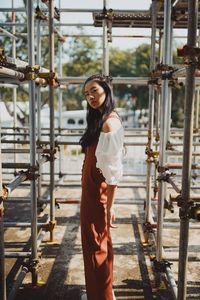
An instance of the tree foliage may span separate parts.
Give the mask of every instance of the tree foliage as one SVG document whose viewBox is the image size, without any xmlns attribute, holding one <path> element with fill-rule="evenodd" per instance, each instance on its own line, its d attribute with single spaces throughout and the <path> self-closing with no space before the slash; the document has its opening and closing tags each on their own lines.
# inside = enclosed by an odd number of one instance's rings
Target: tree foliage
<svg viewBox="0 0 200 300">
<path fill-rule="evenodd" d="M 64 64 L 63 69 L 63 76 L 89 76 L 95 73 L 101 72 L 102 61 L 96 41 L 92 40 L 91 38 L 83 37 L 75 37 L 69 41 L 68 52 L 67 50 L 68 61 Z M 82 87 L 78 85 L 77 86 L 69 86 L 64 92 L 64 104 L 67 109 L 80 109 L 82 108 L 81 104 L 83 99 Z"/>
</svg>

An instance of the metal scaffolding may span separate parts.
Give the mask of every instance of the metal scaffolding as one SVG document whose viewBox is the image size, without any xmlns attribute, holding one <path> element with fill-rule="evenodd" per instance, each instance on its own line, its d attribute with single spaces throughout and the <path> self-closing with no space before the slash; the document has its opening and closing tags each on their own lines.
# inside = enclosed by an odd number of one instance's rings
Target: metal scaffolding
<svg viewBox="0 0 200 300">
<path fill-rule="evenodd" d="M 191 171 L 200 169 L 195 159 L 200 153 L 191 147 L 199 146 L 198 116 L 199 104 L 199 91 L 196 91 L 196 105 L 195 126 L 197 133 L 193 131 L 194 116 L 195 86 L 200 80 L 199 63 L 200 51 L 197 47 L 197 30 L 200 23 L 198 17 L 199 9 L 197 0 L 180 1 L 170 0 L 161 1 L 153 0 L 150 10 L 141 11 L 113 10 L 109 7 L 108 1 L 104 0 L 102 11 L 91 9 L 69 9 L 62 8 L 60 2 L 58 12 L 54 7 L 54 0 L 46 1 L 48 5 L 44 12 L 48 12 L 48 17 L 44 16 L 41 11 L 36 20 L 36 32 L 37 50 L 34 41 L 34 0 L 29 0 L 26 8 L 0 8 L 0 12 L 12 12 L 12 23 L 6 23 L 13 28 L 11 33 L 0 27 L 1 32 L 12 39 L 13 47 L 12 58 L 7 57 L 5 51 L 0 48 L 0 83 L 29 84 L 29 139 L 26 132 L 21 134 L 27 137 L 22 141 L 13 141 L 14 145 L 18 144 L 29 144 L 30 164 L 17 164 L 16 156 L 12 166 L 1 162 L 1 154 L 13 150 L 14 154 L 20 153 L 20 149 L 2 149 L 0 140 L 0 257 L 1 261 L 0 270 L 0 300 L 14 299 L 17 291 L 28 272 L 32 273 L 32 284 L 38 284 L 38 249 L 42 239 L 44 230 L 48 230 L 50 234 L 50 240 L 54 241 L 54 229 L 56 225 L 56 216 L 55 209 L 59 202 L 55 198 L 55 175 L 65 175 L 62 171 L 62 156 L 59 152 L 59 170 L 57 174 L 55 170 L 55 155 L 57 148 L 65 145 L 78 144 L 77 140 L 67 140 L 71 136 L 75 137 L 81 134 L 67 132 L 62 123 L 62 89 L 58 89 L 59 97 L 59 128 L 54 128 L 55 113 L 54 109 L 55 89 L 60 84 L 82 84 L 87 77 L 63 77 L 62 70 L 62 44 L 66 38 L 54 27 L 73 26 L 72 24 L 62 24 L 58 19 L 58 13 L 68 12 L 93 13 L 94 24 L 81 24 L 85 26 L 102 27 L 102 38 L 103 49 L 102 66 L 102 73 L 109 76 L 109 42 L 112 42 L 112 27 L 151 28 L 151 51 L 150 78 L 132 78 L 113 77 L 113 84 L 124 84 L 149 85 L 149 115 L 148 130 L 144 130 L 144 136 L 148 142 L 126 142 L 126 146 L 146 146 L 147 163 L 146 180 L 146 192 L 144 228 L 146 235 L 146 243 L 148 243 L 152 232 L 155 246 L 155 258 L 153 262 L 158 279 L 158 287 L 164 275 L 168 282 L 174 299 L 186 300 L 189 224 L 190 218 L 195 219 L 195 209 L 199 208 L 198 203 L 200 199 L 191 194 Z M 14 226 L 31 226 L 31 250 L 20 253 L 5 253 L 4 244 L 4 214 L 3 203 L 14 189 L 26 180 L 30 180 L 31 223 L 15 223 Z M 178 283 L 177 285 L 170 267 L 171 263 L 164 258 L 163 231 L 166 227 L 179 227 L 179 225 L 165 222 L 164 213 L 166 208 L 172 211 L 174 203 L 178 205 L 180 212 L 180 234 Z M 171 119 L 172 93 L 171 86 L 178 86 L 180 82 L 185 84 L 185 115 L 184 132 L 177 129 L 173 133 L 170 125 Z M 16 48 L 17 26 L 22 24 L 17 24 L 15 18 L 17 12 L 27 13 L 28 63 L 16 59 Z M 20 272 L 7 298 L 6 293 L 5 257 L 22 257 L 27 259 Z M 45 223 L 39 224 L 37 217 L 38 207 L 42 202 L 41 186 L 47 184 L 42 181 L 42 165 L 49 161 L 49 194 L 45 202 L 49 204 L 50 212 L 48 218 Z M 188 32 L 187 44 L 178 53 L 184 58 L 183 66 L 173 66 L 172 51 L 173 28 L 185 28 Z M 43 140 L 42 132 L 40 124 L 41 90 L 42 85 L 49 86 L 50 128 L 44 135 L 49 137 L 49 141 Z M 41 26 L 49 26 L 49 70 L 36 66 L 41 64 Z M 11 167 L 15 170 L 22 167 L 27 168 L 26 172 L 22 171 L 8 184 L 3 186 L 2 173 L 2 166 L 7 168 Z M 57 76 L 54 66 L 55 59 L 54 38 L 55 33 L 59 36 L 59 68 Z M 182 169 L 182 177 L 181 187 L 172 178 L 170 171 L 175 169 Z M 17 137 L 16 126 L 16 96 L 17 90 L 15 85 L 13 89 L 14 113 L 13 130 L 12 135 Z M 177 163 L 171 164 L 168 158 L 173 155 L 183 157 L 183 166 Z M 169 183 L 178 195 L 167 200 L 167 187 Z M 172 136 L 184 139 L 171 145 L 170 140 Z M 157 196 L 156 217 L 152 214 L 152 207 Z M 159 57 L 156 63 L 156 38 L 159 39 L 158 51 Z M 131 131 L 125 134 L 130 137 L 138 136 L 138 132 Z M 173 147 L 183 145 L 183 151 L 174 151 Z M 191 224 L 190 229 L 199 229 L 199 225 Z M 37 51 L 35 66 L 35 50 Z M 13 143 L 6 139 L 5 143 Z M 36 0 L 38 8 L 40 1 Z M 26 153 L 25 148 L 21 152 Z M 45 145 L 46 149 L 41 148 Z"/>
</svg>

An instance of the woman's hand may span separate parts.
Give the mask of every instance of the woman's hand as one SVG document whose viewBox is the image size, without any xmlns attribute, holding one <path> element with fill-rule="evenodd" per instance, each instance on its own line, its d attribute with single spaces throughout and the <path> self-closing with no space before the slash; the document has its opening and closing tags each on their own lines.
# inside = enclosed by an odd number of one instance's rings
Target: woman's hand
<svg viewBox="0 0 200 300">
<path fill-rule="evenodd" d="M 113 228 L 117 228 L 117 226 L 112 223 L 114 222 L 116 218 L 115 213 L 113 208 L 111 207 L 112 208 L 108 209 L 108 223 L 109 227 Z"/>
</svg>

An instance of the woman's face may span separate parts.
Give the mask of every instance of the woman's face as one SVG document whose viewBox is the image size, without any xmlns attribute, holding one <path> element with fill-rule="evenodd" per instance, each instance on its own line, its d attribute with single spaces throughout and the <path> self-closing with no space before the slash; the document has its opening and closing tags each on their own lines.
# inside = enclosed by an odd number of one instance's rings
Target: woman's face
<svg viewBox="0 0 200 300">
<path fill-rule="evenodd" d="M 86 99 L 89 105 L 94 109 L 100 109 L 100 108 L 104 102 L 106 97 L 105 91 L 104 90 L 97 82 L 93 81 L 90 81 L 86 83 L 84 91 Z"/>
</svg>

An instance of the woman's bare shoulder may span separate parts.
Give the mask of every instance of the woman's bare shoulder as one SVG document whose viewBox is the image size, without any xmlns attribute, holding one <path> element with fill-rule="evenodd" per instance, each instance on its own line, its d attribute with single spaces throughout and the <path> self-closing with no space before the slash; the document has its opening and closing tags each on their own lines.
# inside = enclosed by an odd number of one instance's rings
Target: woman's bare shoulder
<svg viewBox="0 0 200 300">
<path fill-rule="evenodd" d="M 103 124 L 102 131 L 106 133 L 109 132 L 116 131 L 122 126 L 121 121 L 119 117 L 116 112 L 112 112 L 106 119 L 104 123 Z"/>
</svg>

